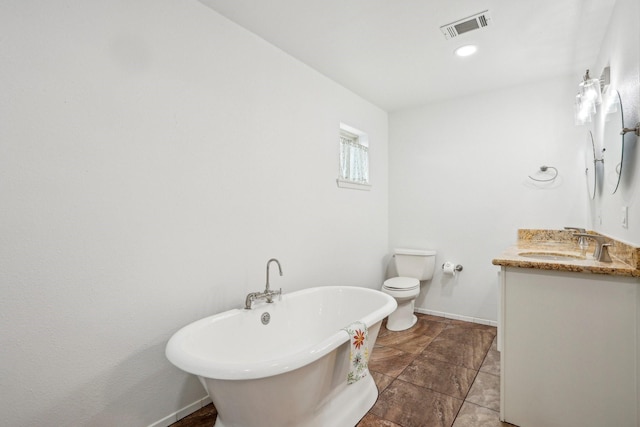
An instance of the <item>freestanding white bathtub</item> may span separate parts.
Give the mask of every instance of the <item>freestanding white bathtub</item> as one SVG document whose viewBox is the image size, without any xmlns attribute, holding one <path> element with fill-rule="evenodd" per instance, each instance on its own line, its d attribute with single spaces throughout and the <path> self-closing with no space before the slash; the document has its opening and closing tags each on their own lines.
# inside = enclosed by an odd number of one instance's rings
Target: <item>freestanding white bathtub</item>
<svg viewBox="0 0 640 427">
<path fill-rule="evenodd" d="M 348 386 L 346 381 L 349 368 L 350 337 L 343 328 L 359 320 L 367 325 L 369 333 L 369 350 L 373 350 L 382 320 L 396 308 L 395 298 L 376 290 L 354 287 L 316 287 L 284 295 L 281 300 L 270 304 L 257 302 L 251 310 L 235 309 L 196 321 L 178 331 L 167 343 L 166 356 L 178 368 L 198 376 L 219 413 L 214 427 L 350 427 L 356 425 L 377 400 L 378 391 L 370 375 Z M 271 318 L 267 324 L 263 324 L 264 312 Z"/>
</svg>

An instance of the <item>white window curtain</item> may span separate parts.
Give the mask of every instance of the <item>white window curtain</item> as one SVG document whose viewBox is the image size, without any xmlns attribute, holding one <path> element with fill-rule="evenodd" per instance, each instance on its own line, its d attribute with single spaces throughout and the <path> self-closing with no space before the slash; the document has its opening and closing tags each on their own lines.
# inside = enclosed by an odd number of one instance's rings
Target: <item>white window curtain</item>
<svg viewBox="0 0 640 427">
<path fill-rule="evenodd" d="M 369 180 L 368 161 L 368 147 L 359 143 L 357 136 L 343 133 L 340 136 L 340 146 L 341 150 L 340 157 L 340 167 L 341 179 L 358 183 L 368 184 Z"/>
</svg>

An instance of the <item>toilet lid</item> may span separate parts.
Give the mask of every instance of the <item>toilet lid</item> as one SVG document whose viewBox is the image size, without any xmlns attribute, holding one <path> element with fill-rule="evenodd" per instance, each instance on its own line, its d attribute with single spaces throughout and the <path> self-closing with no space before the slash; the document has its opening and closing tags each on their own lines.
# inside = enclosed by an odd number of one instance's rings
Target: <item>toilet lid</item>
<svg viewBox="0 0 640 427">
<path fill-rule="evenodd" d="M 406 290 L 415 288 L 419 287 L 420 283 L 418 279 L 406 277 L 395 277 L 385 281 L 383 286 L 386 288 L 391 289 Z"/>
</svg>

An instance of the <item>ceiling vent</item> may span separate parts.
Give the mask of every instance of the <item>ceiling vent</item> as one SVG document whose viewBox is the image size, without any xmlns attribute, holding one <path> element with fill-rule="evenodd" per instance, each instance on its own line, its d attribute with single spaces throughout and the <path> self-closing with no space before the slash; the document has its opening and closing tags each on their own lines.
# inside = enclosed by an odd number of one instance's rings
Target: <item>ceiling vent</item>
<svg viewBox="0 0 640 427">
<path fill-rule="evenodd" d="M 479 13 L 462 19 L 440 27 L 440 28 L 446 39 L 451 39 L 465 33 L 483 28 L 488 26 L 491 20 L 487 9 L 484 11 Z"/>
</svg>

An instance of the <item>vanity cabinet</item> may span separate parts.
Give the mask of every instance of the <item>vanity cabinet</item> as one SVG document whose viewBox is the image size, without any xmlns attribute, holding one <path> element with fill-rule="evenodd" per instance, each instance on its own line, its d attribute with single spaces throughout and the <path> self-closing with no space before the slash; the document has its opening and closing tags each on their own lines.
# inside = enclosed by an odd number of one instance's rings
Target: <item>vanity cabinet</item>
<svg viewBox="0 0 640 427">
<path fill-rule="evenodd" d="M 501 266 L 501 314 L 499 334 L 502 342 L 501 365 L 501 419 L 521 427 L 640 427 L 638 416 L 638 359 L 639 279 L 632 277 Z"/>
</svg>

